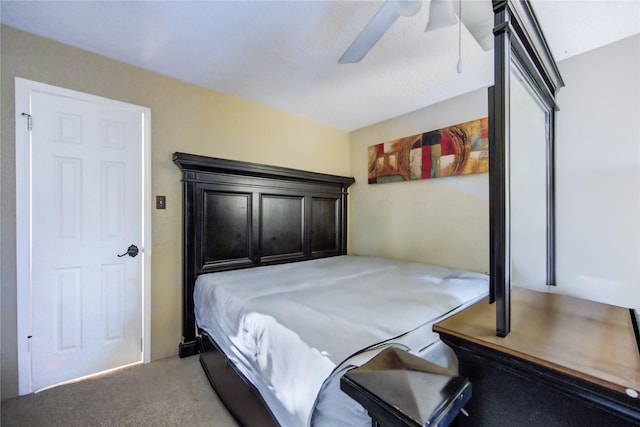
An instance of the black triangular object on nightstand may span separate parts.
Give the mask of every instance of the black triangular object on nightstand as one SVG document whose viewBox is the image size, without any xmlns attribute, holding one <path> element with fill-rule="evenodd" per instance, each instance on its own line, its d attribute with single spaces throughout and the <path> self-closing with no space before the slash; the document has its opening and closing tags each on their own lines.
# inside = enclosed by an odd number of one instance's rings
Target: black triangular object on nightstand
<svg viewBox="0 0 640 427">
<path fill-rule="evenodd" d="M 435 426 L 444 427 L 450 424 L 471 396 L 471 383 L 466 379 L 444 368 L 397 348 L 390 348 L 383 351 L 361 367 L 352 369 L 342 376 L 340 386 L 343 391 L 363 406 L 379 426 Z"/>
</svg>

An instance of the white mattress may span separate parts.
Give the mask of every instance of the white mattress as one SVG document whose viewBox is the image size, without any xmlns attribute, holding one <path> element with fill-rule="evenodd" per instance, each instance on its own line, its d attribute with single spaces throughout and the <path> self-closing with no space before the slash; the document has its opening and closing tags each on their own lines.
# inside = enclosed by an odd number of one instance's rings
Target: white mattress
<svg viewBox="0 0 640 427">
<path fill-rule="evenodd" d="M 198 326 L 206 330 L 238 368 L 257 388 L 282 426 L 327 425 L 370 425 L 370 420 L 360 406 L 339 390 L 339 377 L 347 369 L 365 362 L 387 345 L 400 345 L 412 352 L 440 364 L 451 364 L 453 359 L 431 328 L 432 324 L 448 314 L 485 296 L 488 290 L 488 279 L 486 275 L 421 264 L 402 262 L 370 257 L 340 256 L 309 261 L 208 274 L 198 277 L 194 294 L 195 312 Z"/>
</svg>

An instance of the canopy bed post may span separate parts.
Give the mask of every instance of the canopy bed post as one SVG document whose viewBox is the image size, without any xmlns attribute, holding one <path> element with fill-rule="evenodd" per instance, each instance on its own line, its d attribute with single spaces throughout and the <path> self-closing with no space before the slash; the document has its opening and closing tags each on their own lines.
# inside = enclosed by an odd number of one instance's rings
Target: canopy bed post
<svg viewBox="0 0 640 427">
<path fill-rule="evenodd" d="M 509 192 L 506 187 L 508 172 L 508 153 L 505 152 L 508 147 L 509 128 L 507 99 L 509 81 L 503 76 L 508 76 L 510 53 L 510 47 L 508 41 L 506 9 L 495 10 L 494 47 L 495 85 L 489 89 L 489 117 L 492 136 L 489 147 L 490 219 L 490 283 L 491 303 L 496 302 L 496 335 L 505 336 L 510 332 L 510 291 L 509 244 L 509 229 L 506 225 Z"/>
<path fill-rule="evenodd" d="M 527 0 L 494 0 L 495 26 L 494 62 L 495 86 L 489 90 L 489 106 L 492 137 L 489 150 L 490 166 L 490 234 L 491 256 L 490 265 L 491 287 L 491 302 L 496 302 L 496 336 L 505 337 L 511 331 L 510 291 L 515 271 L 518 275 L 517 284 L 525 287 L 539 285 L 538 281 L 544 281 L 546 285 L 555 285 L 554 169 L 555 95 L 564 84 L 531 6 Z M 539 159 L 527 157 L 528 164 L 544 163 L 544 170 L 535 190 L 542 197 L 529 200 L 522 196 L 522 189 L 531 190 L 531 183 L 523 185 L 521 177 L 528 166 L 518 162 L 524 152 L 537 151 L 540 155 Z M 544 210 L 543 218 L 536 218 L 543 233 L 538 233 L 522 213 L 530 210 L 535 213 L 537 208 Z M 521 129 L 522 115 L 529 111 L 533 109 L 542 119 L 532 124 L 531 116 L 527 116 L 527 126 L 537 127 L 533 129 Z M 529 244 L 526 255 L 519 250 L 527 233 L 531 237 L 543 238 L 539 245 Z M 530 135 L 542 135 L 542 140 L 531 141 Z M 531 203 L 530 207 L 521 204 Z M 533 181 L 533 177 L 524 177 Z"/>
</svg>

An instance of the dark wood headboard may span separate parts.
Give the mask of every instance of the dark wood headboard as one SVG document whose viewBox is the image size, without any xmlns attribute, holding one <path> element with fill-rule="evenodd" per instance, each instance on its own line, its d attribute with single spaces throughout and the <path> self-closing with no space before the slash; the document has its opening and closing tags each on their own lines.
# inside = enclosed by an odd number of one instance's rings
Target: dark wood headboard
<svg viewBox="0 0 640 427">
<path fill-rule="evenodd" d="M 173 159 L 182 171 L 183 195 L 183 291 L 182 341 L 179 346 L 179 356 L 184 357 L 197 353 L 193 292 L 197 276 L 206 273 L 319 258 L 346 254 L 347 224 L 347 188 L 354 183 L 354 178 L 316 173 L 286 168 L 180 153 L 175 153 Z"/>
</svg>

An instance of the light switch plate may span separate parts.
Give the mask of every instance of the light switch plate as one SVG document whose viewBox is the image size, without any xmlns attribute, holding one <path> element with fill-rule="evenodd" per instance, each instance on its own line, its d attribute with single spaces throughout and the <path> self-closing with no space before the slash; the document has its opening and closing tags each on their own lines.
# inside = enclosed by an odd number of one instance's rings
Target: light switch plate
<svg viewBox="0 0 640 427">
<path fill-rule="evenodd" d="M 156 209 L 166 209 L 166 196 L 161 195 L 157 195 L 156 198 Z"/>
</svg>

